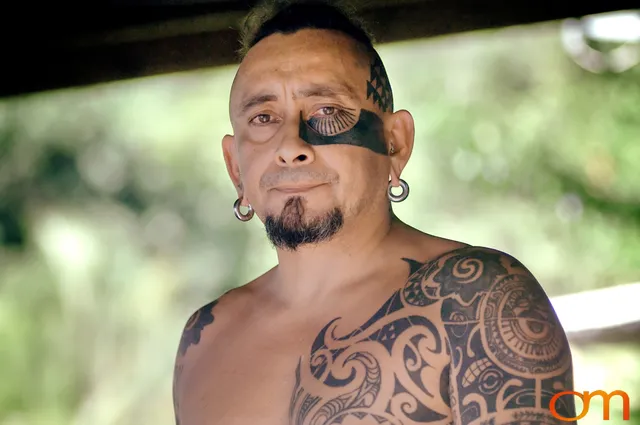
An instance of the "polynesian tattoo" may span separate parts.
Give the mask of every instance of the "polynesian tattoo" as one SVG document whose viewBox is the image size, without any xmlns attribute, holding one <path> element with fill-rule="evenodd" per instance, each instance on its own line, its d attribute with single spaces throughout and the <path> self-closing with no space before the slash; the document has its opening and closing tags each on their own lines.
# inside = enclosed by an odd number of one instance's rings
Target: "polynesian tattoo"
<svg viewBox="0 0 640 425">
<path fill-rule="evenodd" d="M 323 108 L 332 110 L 336 113 L 330 115 L 326 115 L 321 117 L 312 117 L 307 122 L 309 126 L 319 133 L 326 136 L 333 136 L 343 132 L 353 127 L 357 120 L 355 113 L 355 109 L 349 108 L 340 109 L 332 107 Z"/>
<path fill-rule="evenodd" d="M 313 117 L 305 121 L 301 113 L 299 129 L 299 137 L 312 145 L 323 145 L 344 144 L 364 147 L 383 155 L 388 154 L 384 136 L 384 125 L 380 117 L 374 112 L 362 109 L 359 118 L 356 118 L 356 110 L 349 108 L 334 108 L 335 114 L 319 117 Z M 378 54 L 374 52 L 374 57 L 370 66 L 370 78 L 366 83 L 367 100 L 372 99 L 375 105 L 384 112 L 393 111 L 393 98 L 390 83 L 383 64 Z"/>
<path fill-rule="evenodd" d="M 373 55 L 373 59 L 370 68 L 370 78 L 367 82 L 367 99 L 373 99 L 373 102 L 384 112 L 393 111 L 393 99 L 392 90 L 386 70 L 379 55 L 374 50 Z"/>
<path fill-rule="evenodd" d="M 213 309 L 218 301 L 216 300 L 197 310 L 188 320 L 185 326 L 179 345 L 179 355 L 184 356 L 188 348 L 193 345 L 196 345 L 200 342 L 201 334 L 204 328 L 214 322 Z"/>
<path fill-rule="evenodd" d="M 189 318 L 184 328 L 180 341 L 178 349 L 178 358 L 176 359 L 173 377 L 173 399 L 175 419 L 176 425 L 180 425 L 179 412 L 179 402 L 178 393 L 180 380 L 184 366 L 181 361 L 184 356 L 190 347 L 197 345 L 200 341 L 203 329 L 214 322 L 213 310 L 219 300 L 215 300 L 199 309 Z"/>
<path fill-rule="evenodd" d="M 319 119 L 315 118 L 305 121 L 301 114 L 299 129 L 299 137 L 311 145 L 321 145 L 344 144 L 363 147 L 367 148 L 376 153 L 387 155 L 387 150 L 385 140 L 382 120 L 375 113 L 362 109 L 359 118 L 356 123 L 353 110 L 342 110 L 338 109 L 336 114 Z"/>
<path fill-rule="evenodd" d="M 555 425 L 559 422 L 549 414 L 549 402 L 555 393 L 572 387 L 571 358 L 565 334 L 545 294 L 533 277 L 518 263 L 502 254 L 480 248 L 462 248 L 425 264 L 406 258 L 411 275 L 403 288 L 395 292 L 381 308 L 361 327 L 344 336 L 335 335 L 339 318 L 332 321 L 320 332 L 312 346 L 308 362 L 300 361 L 295 372 L 295 382 L 289 411 L 290 425 L 329 425 L 345 423 L 347 418 L 383 425 L 439 424 L 444 425 Z M 557 411 L 566 417 L 575 417 L 572 401 L 558 401 Z M 427 319 L 435 312 L 437 320 Z"/>
</svg>

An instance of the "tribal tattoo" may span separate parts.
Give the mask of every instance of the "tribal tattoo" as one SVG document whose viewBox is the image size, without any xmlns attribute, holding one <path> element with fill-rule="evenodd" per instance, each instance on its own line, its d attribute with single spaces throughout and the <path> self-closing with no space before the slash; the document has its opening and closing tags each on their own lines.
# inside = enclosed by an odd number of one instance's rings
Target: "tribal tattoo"
<svg viewBox="0 0 640 425">
<path fill-rule="evenodd" d="M 376 153 L 388 155 L 384 134 L 384 125 L 382 119 L 374 112 L 362 109 L 358 118 L 355 109 L 348 108 L 326 107 L 335 113 L 324 116 L 311 118 L 305 121 L 301 111 L 299 129 L 299 137 L 312 145 L 325 145 L 344 144 L 365 147 Z M 374 52 L 374 58 L 370 66 L 370 78 L 366 83 L 367 100 L 372 99 L 375 105 L 384 112 L 393 111 L 393 98 L 390 83 L 383 64 L 378 54 Z"/>
<path fill-rule="evenodd" d="M 355 109 L 347 108 L 342 109 L 334 107 L 326 107 L 322 109 L 334 111 L 333 114 L 326 115 L 319 117 L 312 117 L 307 122 L 311 128 L 320 134 L 327 136 L 333 136 L 343 132 L 353 127 L 357 120 Z"/>
<path fill-rule="evenodd" d="M 392 90 L 386 70 L 379 55 L 374 51 L 374 57 L 370 66 L 370 78 L 367 82 L 367 99 L 373 99 L 373 102 L 384 112 L 393 112 L 393 99 Z"/>
<path fill-rule="evenodd" d="M 206 327 L 214 322 L 213 310 L 219 300 L 215 300 L 196 311 L 188 320 L 184 328 L 179 345 L 178 352 L 178 356 L 175 363 L 173 378 L 173 397 L 175 420 L 176 425 L 180 425 L 179 412 L 179 386 L 181 377 L 184 367 L 182 360 L 190 347 L 197 345 L 200 341 L 202 332 Z"/>
<path fill-rule="evenodd" d="M 564 333 L 548 300 L 540 286 L 521 264 L 503 254 L 481 248 L 463 248 L 426 263 L 405 259 L 410 269 L 409 279 L 403 288 L 395 292 L 381 308 L 361 327 L 345 335 L 336 335 L 338 319 L 330 322 L 318 335 L 312 347 L 308 361 L 300 361 L 295 372 L 295 383 L 289 411 L 291 425 L 327 425 L 349 423 L 391 425 L 435 424 L 486 425 L 554 425 L 558 422 L 549 415 L 548 403 L 555 393 L 572 387 L 570 351 Z M 558 412 L 567 417 L 573 416 L 574 406 L 566 402 L 557 404 Z"/>
<path fill-rule="evenodd" d="M 213 309 L 217 303 L 217 299 L 197 311 L 190 317 L 185 326 L 179 346 L 179 355 L 183 357 L 188 348 L 193 345 L 197 345 L 200 341 L 202 331 L 207 326 L 214 322 Z"/>
<path fill-rule="evenodd" d="M 344 144 L 365 147 L 376 153 L 387 155 L 387 150 L 384 136 L 383 123 L 379 116 L 373 112 L 361 109 L 359 120 L 355 121 L 354 111 L 345 109 L 333 116 L 324 117 L 320 119 L 315 118 L 305 121 L 301 115 L 299 130 L 299 137 L 311 145 L 323 145 Z"/>
</svg>

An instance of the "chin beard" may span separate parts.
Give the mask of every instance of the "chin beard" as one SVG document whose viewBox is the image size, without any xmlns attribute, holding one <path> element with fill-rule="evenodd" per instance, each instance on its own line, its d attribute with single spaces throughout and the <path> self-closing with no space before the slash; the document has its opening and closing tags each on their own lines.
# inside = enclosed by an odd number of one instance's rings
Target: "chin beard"
<svg viewBox="0 0 640 425">
<path fill-rule="evenodd" d="M 268 238 L 275 247 L 287 250 L 294 251 L 302 245 L 315 244 L 331 239 L 342 227 L 344 218 L 341 210 L 337 207 L 324 215 L 305 222 L 304 217 L 304 201 L 302 197 L 297 196 L 288 199 L 284 206 L 281 214 L 277 217 L 270 215 L 266 216 L 265 227 Z"/>
</svg>

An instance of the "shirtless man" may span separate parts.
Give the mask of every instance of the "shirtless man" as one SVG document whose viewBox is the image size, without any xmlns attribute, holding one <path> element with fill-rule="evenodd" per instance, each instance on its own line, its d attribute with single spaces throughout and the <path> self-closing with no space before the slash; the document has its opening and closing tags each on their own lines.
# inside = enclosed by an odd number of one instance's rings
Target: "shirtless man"
<svg viewBox="0 0 640 425">
<path fill-rule="evenodd" d="M 571 356 L 566 337 L 542 287 L 522 264 L 505 253 L 434 237 L 406 225 L 393 214 L 390 204 L 405 199 L 409 188 L 400 177 L 413 149 L 415 127 L 410 112 L 394 109 L 391 88 L 383 65 L 366 34 L 334 7 L 294 3 L 245 37 L 247 49 L 231 89 L 230 114 L 234 135 L 225 136 L 222 143 L 227 169 L 239 197 L 233 209 L 240 220 L 250 220 L 255 212 L 277 250 L 278 265 L 250 283 L 229 292 L 195 312 L 186 325 L 177 354 L 174 384 L 176 422 L 183 425 L 414 425 L 534 425 L 565 424 L 551 416 L 548 403 L 556 392 L 572 389 Z M 574 416 L 572 401 L 560 399 L 555 407 L 566 417 Z"/>
</svg>

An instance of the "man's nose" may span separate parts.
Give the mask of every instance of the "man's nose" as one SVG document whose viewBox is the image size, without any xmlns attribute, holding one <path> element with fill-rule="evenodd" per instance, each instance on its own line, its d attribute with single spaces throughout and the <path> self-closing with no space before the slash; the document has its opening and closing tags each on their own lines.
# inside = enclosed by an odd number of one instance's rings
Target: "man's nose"
<svg viewBox="0 0 640 425">
<path fill-rule="evenodd" d="M 278 165 L 285 167 L 292 167 L 310 164 L 315 160 L 315 153 L 312 146 L 300 138 L 299 132 L 300 118 L 299 118 L 289 125 L 276 152 L 276 161 Z"/>
</svg>

